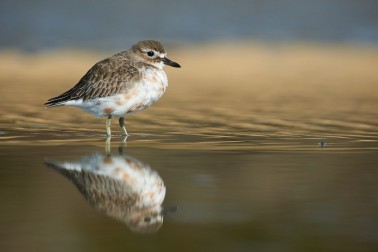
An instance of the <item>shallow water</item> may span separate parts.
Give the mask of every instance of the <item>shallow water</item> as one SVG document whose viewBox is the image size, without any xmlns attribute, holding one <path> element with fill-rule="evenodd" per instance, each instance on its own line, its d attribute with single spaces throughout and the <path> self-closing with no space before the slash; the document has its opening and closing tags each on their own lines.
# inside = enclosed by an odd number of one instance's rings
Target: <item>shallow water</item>
<svg viewBox="0 0 378 252">
<path fill-rule="evenodd" d="M 60 139 L 55 135 L 47 133 L 43 137 L 36 135 L 23 136 L 27 141 L 13 144 L 3 139 L 0 147 L 1 173 L 0 192 L 2 200 L 1 217 L 2 251 L 31 250 L 35 251 L 128 250 L 137 251 L 162 250 L 183 250 L 250 251 L 256 249 L 262 251 L 373 251 L 377 244 L 377 157 L 376 144 L 364 149 L 363 143 L 339 143 L 340 148 L 332 147 L 332 143 L 321 149 L 315 141 L 306 140 L 292 148 L 285 148 L 293 144 L 285 140 L 273 141 L 269 138 L 261 139 L 245 148 L 234 140 L 212 140 L 200 143 L 200 137 L 188 136 L 186 140 L 179 137 L 132 136 L 128 139 L 125 154 L 147 164 L 161 176 L 167 189 L 163 207 L 177 207 L 177 211 L 166 215 L 162 226 L 155 234 L 142 234 L 133 232 L 125 222 L 113 218 L 93 207 L 69 180 L 43 163 L 46 157 L 71 163 L 96 153 L 105 154 L 103 138 L 94 136 L 89 140 L 83 137 L 68 134 L 68 140 Z M 114 155 L 119 155 L 118 147 L 123 145 L 120 140 L 114 139 L 111 150 Z M 182 148 L 183 140 L 199 148 Z M 266 146 L 274 146 L 272 151 Z M 216 147 L 212 151 L 210 145 Z"/>
<path fill-rule="evenodd" d="M 171 90 L 152 108 L 126 120 L 131 135 L 124 143 L 115 120 L 112 127 L 115 135 L 107 148 L 104 135 L 104 119 L 95 119 L 74 108 L 41 109 L 43 101 L 62 90 L 60 86 L 45 85 L 48 73 L 22 76 L 12 79 L 17 69 L 1 75 L 2 101 L 0 115 L 0 197 L 2 201 L 0 211 L 1 251 L 225 251 L 375 251 L 378 247 L 378 118 L 375 70 L 347 70 L 341 65 L 341 75 L 336 71 L 322 77 L 325 84 L 319 92 L 303 69 L 314 68 L 301 63 L 279 81 L 269 79 L 268 75 L 256 76 L 266 89 L 259 89 L 259 83 L 246 86 L 226 79 L 212 84 L 218 75 L 203 77 L 203 81 L 192 81 L 190 59 L 184 58 L 187 67 L 181 74 L 170 72 Z M 89 167 L 97 167 L 88 161 L 92 155 L 102 155 L 105 169 L 110 169 L 105 161 L 114 160 L 120 156 L 132 160 L 129 169 L 136 166 L 157 172 L 165 184 L 166 194 L 162 207 L 168 210 L 161 225 L 153 233 L 145 234 L 130 227 L 131 214 L 117 215 L 114 209 L 122 209 L 123 202 L 114 194 L 93 200 L 74 178 L 45 164 L 46 160 L 54 160 L 59 165 L 80 162 Z M 301 75 L 307 89 L 292 84 L 296 75 Z M 112 209 L 107 209 L 101 204 L 109 196 L 115 205 Z M 58 80 L 68 86 L 71 77 L 60 76 Z M 38 94 L 25 84 L 30 82 L 38 89 Z M 47 68 L 50 63 L 47 59 L 41 69 Z M 348 87 L 340 89 L 339 82 Z M 354 88 L 359 79 L 359 89 Z M 111 182 L 104 182 L 104 189 Z M 267 92 L 273 87 L 276 92 Z M 23 103 L 16 102 L 22 97 Z M 238 87 L 236 91 L 229 86 Z"/>
</svg>

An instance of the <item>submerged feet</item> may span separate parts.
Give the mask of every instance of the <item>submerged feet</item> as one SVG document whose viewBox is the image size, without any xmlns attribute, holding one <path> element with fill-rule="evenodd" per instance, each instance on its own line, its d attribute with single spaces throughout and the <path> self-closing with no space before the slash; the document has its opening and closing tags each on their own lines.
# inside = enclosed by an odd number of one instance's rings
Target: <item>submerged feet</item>
<svg viewBox="0 0 378 252">
<path fill-rule="evenodd" d="M 105 144 L 105 152 L 107 156 L 110 156 L 111 152 L 111 136 L 107 136 L 107 138 Z M 126 147 L 127 139 L 128 136 L 123 135 L 122 138 L 121 145 L 120 143 L 119 150 L 120 155 L 122 151 L 122 155 Z"/>
</svg>

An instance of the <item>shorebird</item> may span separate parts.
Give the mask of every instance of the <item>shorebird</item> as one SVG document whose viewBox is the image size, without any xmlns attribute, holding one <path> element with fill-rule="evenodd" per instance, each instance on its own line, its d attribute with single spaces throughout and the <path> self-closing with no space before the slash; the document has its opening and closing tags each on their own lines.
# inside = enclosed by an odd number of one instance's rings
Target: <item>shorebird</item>
<svg viewBox="0 0 378 252">
<path fill-rule="evenodd" d="M 100 61 L 93 66 L 79 81 L 75 86 L 62 94 L 48 100 L 44 105 L 49 108 L 60 106 L 72 106 L 81 108 L 85 111 L 93 114 L 98 117 L 107 117 L 106 126 L 106 133 L 107 137 L 111 137 L 111 121 L 112 117 L 119 118 L 119 124 L 122 130 L 122 135 L 128 136 L 124 120 L 125 117 L 145 109 L 149 107 L 163 95 L 168 85 L 168 80 L 164 68 L 165 65 L 180 68 L 179 64 L 166 58 L 166 51 L 160 42 L 152 40 L 144 40 L 135 44 L 128 50 L 116 54 Z"/>
</svg>

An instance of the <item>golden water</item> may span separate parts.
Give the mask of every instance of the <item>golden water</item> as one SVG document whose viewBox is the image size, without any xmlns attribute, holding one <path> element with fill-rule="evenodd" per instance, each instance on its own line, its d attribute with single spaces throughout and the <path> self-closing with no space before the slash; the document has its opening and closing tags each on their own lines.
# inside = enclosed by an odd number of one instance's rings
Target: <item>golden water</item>
<svg viewBox="0 0 378 252">
<path fill-rule="evenodd" d="M 64 51 L 26 55 L 16 52 L 0 52 L 0 196 L 2 200 L 0 215 L 1 251 L 105 251 L 148 251 L 152 250 L 211 251 L 374 251 L 378 243 L 377 229 L 378 209 L 377 179 L 378 147 L 378 49 L 329 45 L 299 45 L 265 46 L 257 44 L 240 43 L 232 47 L 228 44 L 181 49 L 169 53 L 169 57 L 183 65 L 182 69 L 167 69 L 170 85 L 164 97 L 149 109 L 127 119 L 127 129 L 131 135 L 127 140 L 125 153 L 147 164 L 161 176 L 167 188 L 164 207 L 177 206 L 177 212 L 166 215 L 162 228 L 151 236 L 132 233 L 126 225 L 96 211 L 82 196 L 71 182 L 43 164 L 46 157 L 68 162 L 96 153 L 105 153 L 105 119 L 92 117 L 75 108 L 44 109 L 42 105 L 49 98 L 69 89 L 92 64 L 105 56 L 94 52 Z M 123 146 L 117 121 L 113 121 L 112 155 L 118 154 L 118 147 Z M 319 143 L 323 141 L 327 144 L 322 149 Z"/>
</svg>

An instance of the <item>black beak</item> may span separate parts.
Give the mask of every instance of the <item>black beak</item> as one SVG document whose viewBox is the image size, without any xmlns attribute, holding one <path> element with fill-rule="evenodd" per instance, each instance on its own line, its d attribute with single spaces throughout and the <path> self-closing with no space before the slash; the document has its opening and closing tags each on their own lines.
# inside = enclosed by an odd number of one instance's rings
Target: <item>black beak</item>
<svg viewBox="0 0 378 252">
<path fill-rule="evenodd" d="M 179 68 L 181 67 L 178 63 L 174 62 L 169 59 L 165 57 L 162 59 L 162 60 L 165 65 L 168 65 L 174 67 Z"/>
</svg>

